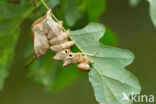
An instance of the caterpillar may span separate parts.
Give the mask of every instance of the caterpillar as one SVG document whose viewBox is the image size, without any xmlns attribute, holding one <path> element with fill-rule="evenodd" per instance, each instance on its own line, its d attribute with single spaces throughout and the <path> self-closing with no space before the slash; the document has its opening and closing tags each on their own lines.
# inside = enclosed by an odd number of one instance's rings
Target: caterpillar
<svg viewBox="0 0 156 104">
<path fill-rule="evenodd" d="M 73 64 L 78 63 L 77 67 L 79 70 L 87 72 L 90 71 L 89 61 L 86 56 L 84 56 L 85 54 L 79 52 L 77 53 L 73 53 L 70 48 L 72 46 L 75 44 L 75 40 L 70 40 L 69 42 L 68 38 L 70 34 L 70 30 L 69 29 L 64 32 L 62 28 L 63 26 L 63 21 L 55 22 L 51 16 L 51 9 L 49 9 L 45 14 L 45 15 L 37 20 L 32 24 L 31 33 L 33 39 L 34 47 L 34 53 L 35 59 L 37 59 L 42 56 L 46 54 L 47 50 L 49 50 L 49 49 L 57 53 L 56 54 L 53 58 L 55 60 L 62 60 L 63 62 L 63 67 Z"/>
</svg>

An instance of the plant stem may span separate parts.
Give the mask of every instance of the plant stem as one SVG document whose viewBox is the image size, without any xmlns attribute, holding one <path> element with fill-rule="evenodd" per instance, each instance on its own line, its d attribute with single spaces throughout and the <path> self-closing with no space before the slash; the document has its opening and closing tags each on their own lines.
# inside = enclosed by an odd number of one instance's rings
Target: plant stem
<svg viewBox="0 0 156 104">
<path fill-rule="evenodd" d="M 48 11 L 49 9 L 49 8 L 45 2 L 43 1 L 45 0 L 40 0 L 44 6 L 45 6 Z M 52 16 L 56 22 L 59 22 L 59 20 L 57 19 L 53 13 L 51 13 Z M 63 26 L 63 31 L 66 31 L 64 27 Z"/>
</svg>

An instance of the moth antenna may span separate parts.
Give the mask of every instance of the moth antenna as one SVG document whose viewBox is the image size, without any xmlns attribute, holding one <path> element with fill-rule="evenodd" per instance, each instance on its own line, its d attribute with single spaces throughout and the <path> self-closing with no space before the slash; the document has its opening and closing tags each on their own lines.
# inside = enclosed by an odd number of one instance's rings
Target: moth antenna
<svg viewBox="0 0 156 104">
<path fill-rule="evenodd" d="M 35 58 L 33 58 L 30 63 L 23 67 L 27 69 L 30 65 L 34 62 Z"/>
</svg>

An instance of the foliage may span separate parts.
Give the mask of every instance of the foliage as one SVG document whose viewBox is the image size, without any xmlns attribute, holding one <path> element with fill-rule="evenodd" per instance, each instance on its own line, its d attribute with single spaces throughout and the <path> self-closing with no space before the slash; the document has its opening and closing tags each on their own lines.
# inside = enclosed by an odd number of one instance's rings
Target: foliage
<svg viewBox="0 0 156 104">
<path fill-rule="evenodd" d="M 1 74 L 2 72 L 0 79 L 1 84 L 0 84 L 2 89 L 3 81 L 6 77 L 8 74 L 8 69 L 12 62 L 13 57 L 14 53 L 14 49 L 16 45 L 18 38 L 20 29 L 19 27 L 22 22 L 27 18 L 33 19 L 33 21 L 41 16 L 45 13 L 46 9 L 42 6 L 40 6 L 40 3 L 36 0 L 34 1 L 35 5 L 38 9 L 39 6 L 39 10 L 34 12 L 33 12 L 35 9 L 32 4 L 32 1 L 30 0 L 29 1 L 25 0 L 21 0 L 21 2 L 19 3 L 17 2 L 16 4 L 16 0 L 4 0 L 0 2 L 1 11 L 0 19 L 1 24 L 0 25 L 0 35 L 2 41 L 2 39 L 5 40 L 0 42 L 4 44 L 11 39 L 13 39 L 12 43 L 9 42 L 11 45 L 8 44 L 8 48 L 6 45 L 5 47 L 1 45 L 1 47 L 0 48 L 4 51 L 1 51 L 1 56 L 0 54 L 1 60 L 0 62 L 1 66 Z M 56 73 L 54 75 L 60 77 L 57 77 L 59 81 L 56 80 L 56 83 L 54 82 L 55 78 L 53 79 L 53 77 L 48 77 L 51 78 L 51 84 L 49 81 L 49 85 L 45 85 L 43 79 L 40 74 L 38 69 L 47 69 L 53 67 L 54 70 L 55 68 L 55 67 L 46 63 L 44 63 L 38 68 L 38 63 L 43 62 L 44 59 L 45 61 L 45 58 L 41 58 L 37 64 L 33 67 L 31 68 L 34 70 L 30 71 L 31 74 L 29 75 L 35 75 L 35 80 L 41 83 L 47 87 L 49 90 L 50 88 L 54 89 L 58 88 L 56 89 L 62 88 L 65 86 L 66 86 L 72 82 L 77 76 L 82 75 L 84 75 L 82 73 L 77 71 L 76 69 L 71 71 L 68 70 L 68 71 L 62 70 L 65 69 L 69 69 L 67 68 L 69 67 L 65 68 L 60 67 L 61 71 L 60 70 Z M 57 11 L 58 13 L 59 14 L 62 8 L 63 7 L 67 7 L 69 4 L 68 5 L 69 0 L 65 1 L 64 6 L 63 5 L 62 7 L 62 3 L 60 4 L 60 0 L 47 0 L 46 3 L 47 3 L 49 7 L 53 8 L 58 5 L 61 5 L 61 6 L 60 10 L 54 10 L 54 12 Z M 74 10 L 75 6 L 78 6 L 81 12 L 82 10 L 84 14 L 86 10 L 88 9 L 83 7 L 85 7 L 89 4 L 85 3 L 82 3 L 85 5 L 80 5 L 80 4 L 85 1 L 77 1 L 79 0 L 75 1 L 78 2 L 70 9 Z M 32 44 L 28 44 L 28 49 L 27 47 L 26 52 L 24 55 L 26 57 L 31 55 L 32 53 Z M 98 15 L 106 8 L 101 8 L 98 13 L 95 14 Z M 68 80 L 62 80 L 61 77 L 63 78 L 63 76 L 69 76 L 65 78 Z M 58 66 L 61 64 L 59 62 L 56 64 L 54 65 Z M 45 76 L 49 76 L 47 74 L 49 74 L 50 76 L 50 74 L 47 70 L 47 73 Z M 78 15 L 82 15 L 82 13 L 78 12 L 77 13 Z M 73 51 L 78 50 L 75 48 L 73 48 Z M 27 40 L 30 42 L 28 43 L 32 43 L 31 40 Z M 66 12 L 62 12 L 66 14 L 63 15 L 67 15 Z M 89 12 L 92 13 L 94 16 L 94 12 Z M 77 25 L 76 28 L 80 26 L 78 25 Z M 73 21 L 78 21 L 77 19 Z M 105 40 L 110 40 L 106 38 Z M 116 39 L 112 39 L 115 41 L 116 41 Z M 53 73 L 55 72 L 51 72 L 51 75 Z M 98 18 L 96 15 L 96 19 Z M 37 70 L 38 72 L 34 71 Z M 68 10 L 67 9 L 63 9 L 66 10 Z M 33 13 L 34 15 L 31 14 Z M 69 16 L 64 16 L 67 17 Z M 73 70 L 72 66 L 71 67 Z M 53 84 L 53 88 L 52 86 Z"/>
<path fill-rule="evenodd" d="M 91 24 L 80 30 L 72 31 L 71 36 L 73 38 L 76 40 L 76 45 L 71 49 L 75 52 L 79 50 L 85 53 L 93 53 L 97 50 L 99 52 L 96 56 L 92 57 L 88 57 L 90 61 L 94 61 L 94 64 L 92 64 L 92 69 L 89 73 L 89 79 L 92 84 L 94 88 L 95 95 L 98 102 L 105 102 L 108 104 L 113 104 L 110 101 L 122 103 L 121 101 L 122 91 L 129 95 L 132 91 L 137 94 L 140 90 L 140 86 L 136 78 L 129 72 L 124 68 L 132 62 L 134 57 L 132 53 L 126 50 L 121 49 L 107 46 L 106 45 L 116 46 L 117 42 L 115 35 L 110 29 L 106 28 L 99 24 Z M 1 42 L 0 49 L 1 49 L 0 54 L 0 88 L 2 88 L 4 80 L 8 74 L 8 70 L 13 60 L 14 52 L 21 28 L 20 29 L 20 25 L 25 19 L 29 19 L 34 20 L 42 16 L 46 10 L 40 3 L 35 0 L 35 8 L 32 4 L 32 0 L 22 0 L 19 3 L 18 0 L 4 0 L 0 2 L 0 35 L 0 44 Z M 46 2 L 50 8 L 55 8 L 53 11 L 59 18 L 66 21 L 65 25 L 75 29 L 81 28 L 87 24 L 91 21 L 98 21 L 100 14 L 104 12 L 106 8 L 106 0 L 61 0 L 47 0 Z M 40 58 L 39 61 L 34 64 L 29 72 L 31 76 L 34 76 L 35 80 L 40 83 L 44 85 L 48 90 L 57 90 L 61 89 L 70 84 L 71 84 L 74 79 L 81 75 L 86 75 L 76 69 L 76 66 L 74 65 L 64 68 L 60 65 L 63 63 L 55 61 L 52 58 L 54 54 L 53 52 L 49 51 L 46 55 Z M 32 55 L 32 49 L 28 48 L 25 57 Z M 29 44 L 31 40 L 27 40 Z M 32 43 L 27 46 L 32 46 Z"/>
<path fill-rule="evenodd" d="M 156 28 L 156 0 L 146 0 L 148 1 L 150 6 L 149 7 L 149 13 L 153 23 Z M 137 6 L 138 4 L 141 0 L 129 0 L 130 5 L 133 7 Z"/>
<path fill-rule="evenodd" d="M 97 51 L 98 51 L 97 55 L 91 57 L 87 56 L 89 60 L 94 62 L 94 64 L 92 64 L 92 68 L 90 72 L 89 73 L 89 79 L 94 89 L 95 96 L 98 102 L 104 102 L 107 104 L 129 104 L 129 102 L 122 100 L 123 96 L 123 92 L 124 92 L 128 95 L 134 94 L 138 94 L 141 90 L 140 85 L 136 78 L 132 73 L 129 72 L 124 68 L 128 65 L 133 61 L 134 57 L 134 56 L 130 51 L 126 50 L 103 45 L 99 42 L 100 39 L 103 35 L 105 31 L 105 27 L 99 24 L 94 23 L 88 25 L 84 28 L 80 30 L 73 31 L 71 34 L 72 38 L 74 38 L 79 49 L 84 53 L 88 53 L 92 54 Z"/>
<path fill-rule="evenodd" d="M 102 38 L 99 40 L 102 44 L 112 46 L 117 46 L 118 43 L 115 33 L 107 27 L 105 28 L 106 30 Z"/>
<path fill-rule="evenodd" d="M 80 19 L 84 14 L 88 14 L 89 21 L 94 22 L 92 21 L 97 21 L 101 13 L 104 12 L 105 8 L 106 10 L 106 0 L 68 0 L 67 3 L 64 14 L 65 15 L 65 19 L 67 23 L 69 26 L 73 26 L 79 18 Z"/>
<path fill-rule="evenodd" d="M 148 0 L 148 1 L 150 5 L 150 15 L 153 23 L 156 28 L 156 0 Z"/>
<path fill-rule="evenodd" d="M 8 36 L 1 37 L 0 48 L 1 48 L 0 55 L 0 89 L 2 89 L 4 81 L 4 80 L 8 75 L 8 69 L 10 66 L 11 65 L 14 54 L 14 49 L 16 45 L 16 43 L 18 39 L 18 31 L 15 32 L 11 34 L 13 36 L 6 35 Z M 10 41 L 11 40 L 13 41 Z"/>
<path fill-rule="evenodd" d="M 14 54 L 14 50 L 19 36 L 19 28 L 18 28 L 20 24 L 29 14 L 32 9 L 31 10 L 32 5 L 21 5 L 9 4 L 4 2 L 0 2 L 0 13 L 1 11 L 0 20 L 0 44 L 0 63 L 0 90 L 3 86 L 3 83 L 5 78 L 7 77 L 8 73 L 8 69 L 10 66 L 11 65 Z M 29 8 L 29 9 L 27 8 L 28 6 Z M 17 8 L 14 7 L 16 6 Z M 26 12 L 23 12 L 24 11 Z M 11 40 L 13 41 L 10 41 Z"/>
<path fill-rule="evenodd" d="M 71 84 L 72 81 L 80 74 L 82 73 L 77 70 L 75 65 L 71 65 L 67 67 L 62 67 L 62 62 L 57 61 L 52 58 L 55 54 L 54 52 L 49 51 L 43 58 L 42 56 L 36 64 L 32 67 L 30 71 L 30 75 L 33 75 L 34 76 L 36 81 L 42 83 L 47 89 L 48 90 L 58 90 L 63 88 L 70 84 Z"/>
</svg>

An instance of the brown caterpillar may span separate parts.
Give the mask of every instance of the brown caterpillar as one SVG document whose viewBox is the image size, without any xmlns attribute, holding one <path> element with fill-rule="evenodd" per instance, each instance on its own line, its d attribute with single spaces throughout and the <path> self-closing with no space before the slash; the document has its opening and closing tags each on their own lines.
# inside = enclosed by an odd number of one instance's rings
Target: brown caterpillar
<svg viewBox="0 0 156 104">
<path fill-rule="evenodd" d="M 74 45 L 75 43 L 75 41 L 74 40 L 68 41 L 69 33 L 70 35 L 70 31 L 69 29 L 64 32 L 62 29 L 62 21 L 56 22 L 55 22 L 51 16 L 51 9 L 49 9 L 44 16 L 39 19 L 33 23 L 31 31 L 32 31 L 32 35 L 34 44 L 34 49 L 35 59 L 39 59 L 38 58 L 46 53 L 48 49 L 52 50 L 52 51 L 56 52 L 56 54 L 53 58 L 55 59 L 53 60 L 61 60 L 65 63 L 63 65 L 64 67 L 69 65 L 72 64 L 79 63 L 77 66 L 78 69 L 82 71 L 90 71 L 89 62 L 87 58 L 88 57 L 85 57 L 83 53 L 75 53 L 71 52 L 70 47 Z"/>
<path fill-rule="evenodd" d="M 84 71 L 88 71 L 86 72 L 90 71 L 89 62 L 87 58 L 88 57 L 83 56 L 83 54 L 81 53 L 75 53 L 69 52 L 66 57 L 65 57 L 63 66 L 66 66 L 72 64 L 79 63 L 77 66 L 78 69 Z"/>
<path fill-rule="evenodd" d="M 69 50 L 71 49 L 66 49 L 64 50 L 56 53 L 56 54 L 53 58 L 56 60 L 63 60 L 64 62 L 63 67 L 64 65 L 64 67 L 72 64 L 79 63 L 77 67 L 79 70 L 88 72 L 89 70 L 90 72 L 89 62 L 87 58 L 88 57 L 83 56 L 83 53 L 74 53 Z"/>
</svg>

